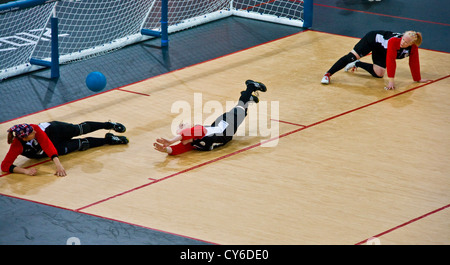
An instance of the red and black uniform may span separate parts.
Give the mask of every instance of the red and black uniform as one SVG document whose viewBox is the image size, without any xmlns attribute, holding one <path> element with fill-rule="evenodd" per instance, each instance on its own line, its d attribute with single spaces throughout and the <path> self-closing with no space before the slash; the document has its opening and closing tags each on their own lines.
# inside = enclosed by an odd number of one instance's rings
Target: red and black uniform
<svg viewBox="0 0 450 265">
<path fill-rule="evenodd" d="M 175 145 L 169 146 L 173 149 L 171 155 L 177 155 L 191 150 L 210 151 L 217 147 L 222 146 L 231 141 L 238 128 L 247 115 L 248 102 L 252 100 L 252 93 L 255 88 L 248 84 L 247 90 L 241 92 L 241 96 L 239 99 L 238 105 L 233 108 L 229 111 L 220 116 L 209 126 L 196 125 L 196 126 L 182 130 L 180 134 L 182 138 L 181 142 Z M 183 144 L 182 141 L 193 139 L 192 143 Z"/>
<path fill-rule="evenodd" d="M 367 71 L 374 77 L 380 78 L 383 76 L 378 76 L 373 69 L 373 65 L 374 64 L 386 69 L 388 78 L 394 78 L 396 70 L 396 60 L 409 57 L 409 65 L 414 82 L 421 80 L 419 59 L 418 46 L 414 44 L 406 48 L 401 48 L 400 45 L 403 34 L 389 31 L 383 31 L 379 30 L 369 32 L 355 45 L 353 49 L 361 58 L 371 53 L 372 53 L 372 58 L 373 64 L 357 61 L 355 64 L 356 67 L 360 67 Z M 356 61 L 357 57 L 351 52 L 340 58 L 326 73 L 330 76 L 344 68 L 348 64 Z"/>
<path fill-rule="evenodd" d="M 34 124 L 30 124 L 30 125 L 36 133 L 35 139 L 27 142 L 15 137 L 5 158 L 2 162 L 1 166 L 1 170 L 5 172 L 13 172 L 14 167 L 17 167 L 13 163 L 20 154 L 29 158 L 39 158 L 47 156 L 47 157 L 53 158 L 58 156 L 58 153 L 55 147 L 45 132 L 38 125 Z"/>
<path fill-rule="evenodd" d="M 207 131 L 205 127 L 201 125 L 196 125 L 196 126 L 182 130 L 180 134 L 182 137 L 182 141 L 190 140 L 191 139 L 195 141 L 202 138 L 206 135 Z M 181 142 L 177 144 L 172 146 L 171 145 L 172 151 L 171 155 L 176 155 L 184 153 L 191 150 L 195 149 L 195 148 L 191 143 L 185 144 Z"/>
<path fill-rule="evenodd" d="M 414 81 L 418 81 L 421 80 L 418 48 L 416 44 L 414 44 L 406 48 L 401 48 L 400 44 L 403 34 L 389 31 L 371 31 L 364 36 L 355 46 L 354 49 L 361 58 L 372 52 L 372 59 L 373 63 L 383 68 L 386 68 L 388 78 L 392 78 L 395 76 L 396 68 L 396 59 L 403 59 L 409 56 L 409 64 L 412 76 Z"/>
<path fill-rule="evenodd" d="M 101 129 L 113 129 L 113 124 L 109 122 L 92 122 L 88 121 L 80 124 L 74 124 L 57 121 L 41 123 L 39 125 L 33 124 L 29 124 L 36 133 L 35 138 L 30 141 L 25 141 L 18 137 L 14 137 L 9 150 L 1 164 L 1 170 L 5 172 L 13 172 L 14 167 L 16 167 L 13 163 L 20 154 L 28 158 L 41 158 L 48 157 L 53 159 L 55 156 L 67 154 L 74 151 L 83 151 L 89 148 L 101 146 L 107 144 L 112 144 L 112 138 L 96 138 L 92 137 L 80 138 L 73 138 L 88 133 Z"/>
</svg>

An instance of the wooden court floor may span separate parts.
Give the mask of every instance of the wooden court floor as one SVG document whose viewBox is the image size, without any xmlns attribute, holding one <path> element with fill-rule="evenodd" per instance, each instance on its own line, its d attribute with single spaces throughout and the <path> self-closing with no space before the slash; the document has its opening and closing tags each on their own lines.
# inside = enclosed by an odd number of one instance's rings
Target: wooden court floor
<svg viewBox="0 0 450 265">
<path fill-rule="evenodd" d="M 323 73 L 339 58 L 351 50 L 357 39 L 312 31 L 307 31 L 246 50 L 17 119 L 0 125 L 1 132 L 18 123 L 36 123 L 55 120 L 77 123 L 85 121 L 117 121 L 127 125 L 128 146 L 107 146 L 69 154 L 60 158 L 68 173 L 64 178 L 54 177 L 54 164 L 46 160 L 17 159 L 16 164 L 37 167 L 39 174 L 33 177 L 15 174 L 3 174 L 0 178 L 0 194 L 11 196 L 219 244 L 365 244 L 367 240 L 381 244 L 450 244 L 450 104 L 450 54 L 420 49 L 420 57 L 423 77 L 434 81 L 426 84 L 412 83 L 407 60 L 399 61 L 396 77 L 398 88 L 392 92 L 383 89 L 386 79 L 374 79 L 361 70 L 355 73 L 340 72 L 334 75 L 330 86 L 320 84 Z M 193 151 L 176 157 L 168 156 L 153 150 L 152 144 L 157 137 L 171 137 L 173 125 L 181 120 L 208 124 L 237 101 L 246 79 L 254 79 L 265 83 L 269 91 L 260 94 L 260 104 L 251 106 L 249 115 L 238 136 L 226 146 L 210 152 Z M 0 136 L 0 155 L 4 156 L 9 147 L 6 143 L 6 134 Z M 98 131 L 90 136 L 103 136 L 106 131 Z"/>
</svg>

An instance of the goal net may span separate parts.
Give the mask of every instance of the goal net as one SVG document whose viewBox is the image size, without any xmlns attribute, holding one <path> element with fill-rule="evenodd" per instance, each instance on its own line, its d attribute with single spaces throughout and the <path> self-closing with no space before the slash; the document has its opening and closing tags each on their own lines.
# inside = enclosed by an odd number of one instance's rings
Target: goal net
<svg viewBox="0 0 450 265">
<path fill-rule="evenodd" d="M 19 0 L 0 5 L 0 80 L 42 68 L 43 66 L 30 64 L 36 59 L 43 61 L 51 61 L 52 45 L 56 45 L 59 53 L 59 63 L 63 64 L 84 59 L 113 51 L 127 45 L 154 38 L 165 28 L 168 33 L 172 33 L 233 15 L 301 27 L 310 27 L 310 20 L 306 21 L 307 16 L 311 13 L 304 2 L 310 1 L 312 7 L 312 0 L 194 0 Z M 57 40 L 52 40 L 51 27 L 50 23 L 52 17 L 58 20 L 58 33 Z M 158 34 L 154 35 L 143 34 L 144 30 L 149 30 Z"/>
</svg>

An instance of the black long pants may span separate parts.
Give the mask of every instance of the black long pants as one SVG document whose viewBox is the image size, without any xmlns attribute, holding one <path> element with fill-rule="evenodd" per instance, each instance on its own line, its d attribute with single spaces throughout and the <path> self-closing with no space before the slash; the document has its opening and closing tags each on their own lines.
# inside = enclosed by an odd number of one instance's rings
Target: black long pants
<svg viewBox="0 0 450 265">
<path fill-rule="evenodd" d="M 58 154 L 61 155 L 67 154 L 74 151 L 80 150 L 84 145 L 84 148 L 89 148 L 101 146 L 107 143 L 105 138 L 99 138 L 89 137 L 85 138 L 73 139 L 75 137 L 95 131 L 101 129 L 111 129 L 111 124 L 106 122 L 84 122 L 80 124 L 74 124 L 58 121 L 52 121 L 45 131 L 51 141 L 57 150 Z"/>
<path fill-rule="evenodd" d="M 210 150 L 216 147 L 225 145 L 227 143 L 232 140 L 237 130 L 241 124 L 245 119 L 247 115 L 248 103 L 252 96 L 252 92 L 255 90 L 249 86 L 246 91 L 242 91 L 238 104 L 234 108 L 218 117 L 211 125 L 211 127 L 215 127 L 219 125 L 224 120 L 228 125 L 221 133 L 217 133 L 203 137 L 202 139 L 194 141 L 194 145 L 200 150 Z M 197 144 L 203 141 L 205 145 Z"/>
</svg>

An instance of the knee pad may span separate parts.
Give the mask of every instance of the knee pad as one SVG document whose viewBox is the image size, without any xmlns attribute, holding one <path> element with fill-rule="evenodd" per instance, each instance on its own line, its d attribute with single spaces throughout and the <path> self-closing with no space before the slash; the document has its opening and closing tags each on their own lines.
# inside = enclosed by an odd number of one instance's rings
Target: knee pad
<svg viewBox="0 0 450 265">
<path fill-rule="evenodd" d="M 351 52 L 348 53 L 348 54 L 344 56 L 348 62 L 349 63 L 353 62 L 357 60 L 357 57 Z"/>
<path fill-rule="evenodd" d="M 89 143 L 88 139 L 79 139 L 79 151 L 84 151 L 88 149 L 89 149 L 90 146 Z"/>
<path fill-rule="evenodd" d="M 81 135 L 91 132 L 91 129 L 89 124 L 85 123 L 82 123 L 77 126 L 79 126 L 80 134 Z"/>
</svg>

